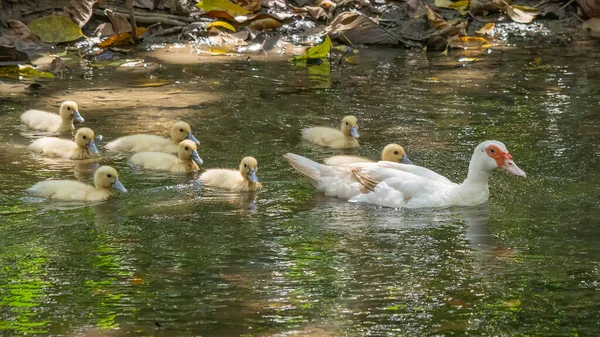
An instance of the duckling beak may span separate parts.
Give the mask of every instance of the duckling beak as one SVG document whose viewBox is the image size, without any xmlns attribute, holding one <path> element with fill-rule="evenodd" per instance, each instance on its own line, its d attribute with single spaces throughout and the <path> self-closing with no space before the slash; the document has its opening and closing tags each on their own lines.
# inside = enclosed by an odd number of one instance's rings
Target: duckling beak
<svg viewBox="0 0 600 337">
<path fill-rule="evenodd" d="M 192 151 L 192 154 L 190 155 L 190 159 L 194 161 L 197 165 L 202 165 L 203 163 L 203 161 L 199 156 L 197 152 L 198 151 Z"/>
<path fill-rule="evenodd" d="M 414 163 L 405 155 L 404 154 L 400 161 L 400 163 L 412 165 L 414 165 Z"/>
<path fill-rule="evenodd" d="M 526 173 L 516 165 L 513 160 L 505 160 L 504 165 L 498 167 L 512 174 L 519 176 L 526 177 Z"/>
<path fill-rule="evenodd" d="M 111 186 L 116 189 L 124 193 L 128 192 L 127 191 L 127 190 L 121 183 L 118 179 L 113 182 Z"/>
<path fill-rule="evenodd" d="M 253 183 L 257 183 L 258 182 L 258 178 L 254 169 L 250 169 L 247 175 L 249 181 Z"/>
<path fill-rule="evenodd" d="M 83 123 L 85 121 L 83 117 L 82 117 L 78 111 L 74 111 L 73 118 L 76 122 L 81 123 Z"/>
<path fill-rule="evenodd" d="M 95 140 L 94 142 L 93 140 L 89 142 L 87 146 L 91 153 L 94 154 L 98 154 L 99 152 L 98 148 L 96 147 Z"/>
<path fill-rule="evenodd" d="M 189 140 L 190 140 L 197 144 L 195 145 L 200 145 L 200 143 L 194 135 L 190 132 L 189 132 L 186 138 Z"/>
<path fill-rule="evenodd" d="M 358 131 L 356 127 L 357 126 L 354 126 L 350 128 L 350 132 L 351 136 L 355 138 L 359 138 L 360 136 Z"/>
</svg>

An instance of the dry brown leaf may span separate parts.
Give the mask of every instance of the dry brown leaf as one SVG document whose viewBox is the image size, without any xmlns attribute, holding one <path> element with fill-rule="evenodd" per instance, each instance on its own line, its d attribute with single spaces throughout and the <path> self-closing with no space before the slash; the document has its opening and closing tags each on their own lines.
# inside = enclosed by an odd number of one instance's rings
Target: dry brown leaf
<svg viewBox="0 0 600 337">
<path fill-rule="evenodd" d="M 495 25 L 494 23 L 487 23 L 487 24 L 483 26 L 483 27 L 476 31 L 477 34 L 486 35 L 492 35 Z"/>
<path fill-rule="evenodd" d="M 450 26 L 440 15 L 435 12 L 427 5 L 425 5 L 425 6 L 427 10 L 427 17 L 429 21 L 436 30 L 440 30 L 449 26 Z"/>
<path fill-rule="evenodd" d="M 236 4 L 246 9 L 251 12 L 253 12 L 257 11 L 261 8 L 262 4 L 262 0 L 236 0 Z"/>
<path fill-rule="evenodd" d="M 98 44 L 99 47 L 106 47 L 117 46 L 128 45 L 133 43 L 133 38 L 130 32 L 126 32 L 124 33 L 120 33 L 112 36 Z M 138 27 L 136 31 L 138 36 L 142 36 L 147 29 L 143 27 Z"/>
<path fill-rule="evenodd" d="M 480 15 L 478 14 L 486 15 L 491 12 L 497 12 L 502 11 L 506 8 L 507 4 L 510 4 L 512 2 L 510 0 L 506 1 L 500 0 L 494 0 L 485 2 L 478 0 L 471 0 L 470 8 L 470 12 L 474 15 Z"/>
<path fill-rule="evenodd" d="M 509 17 L 514 21 L 520 23 L 529 23 L 533 21 L 538 13 L 539 12 L 525 11 L 523 10 L 510 5 L 506 5 L 506 11 Z"/>
<path fill-rule="evenodd" d="M 95 0 L 71 0 L 69 7 L 64 8 L 64 15 L 80 26 L 78 27 L 83 27 L 87 23 L 91 17 L 93 13 L 93 7 L 97 1 Z"/>
<path fill-rule="evenodd" d="M 596 0 L 576 0 L 577 3 L 585 14 L 589 17 L 591 18 L 600 17 L 600 1 Z"/>
<path fill-rule="evenodd" d="M 588 32 L 591 36 L 596 37 L 600 37 L 600 18 L 593 18 L 584 22 L 582 26 L 582 29 Z"/>
<path fill-rule="evenodd" d="M 285 0 L 263 0 L 262 2 L 263 6 L 270 8 L 285 9 L 287 8 Z"/>
<path fill-rule="evenodd" d="M 384 30 L 366 16 L 350 12 L 343 12 L 332 21 L 329 26 L 325 28 L 324 33 L 328 34 L 332 39 L 336 38 L 346 43 L 355 44 L 399 44 L 398 40 L 391 36 Z"/>
<path fill-rule="evenodd" d="M 422 16 L 427 14 L 427 9 L 426 9 L 424 4 L 423 4 L 422 0 L 409 0 L 407 4 L 408 7 L 407 12 L 410 18 L 418 18 Z"/>
<path fill-rule="evenodd" d="M 323 8 L 327 8 L 331 10 L 334 10 L 338 5 L 334 2 L 330 0 L 316 0 L 315 3 L 318 6 Z"/>
<path fill-rule="evenodd" d="M 114 30 L 116 34 L 128 32 L 132 32 L 132 28 L 128 20 L 122 15 L 111 11 L 107 11 L 105 12 L 109 20 L 111 21 L 113 29 Z"/>
<path fill-rule="evenodd" d="M 467 21 L 461 22 L 456 25 L 452 25 L 448 22 L 443 19 L 440 15 L 433 11 L 430 7 L 426 5 L 427 12 L 427 16 L 429 21 L 436 30 L 435 35 L 439 35 L 447 37 L 452 37 L 458 35 L 466 35 L 466 27 L 468 23 Z"/>
<path fill-rule="evenodd" d="M 461 37 L 453 38 L 449 44 L 450 48 L 456 49 L 471 50 L 484 50 L 492 46 L 485 38 L 479 37 L 463 36 Z"/>
<path fill-rule="evenodd" d="M 116 34 L 111 23 L 107 22 L 108 23 L 103 23 L 97 26 L 95 30 L 94 31 L 94 36 L 99 37 L 106 37 L 111 36 Z"/>
<path fill-rule="evenodd" d="M 298 8 L 294 8 L 297 12 L 302 13 L 308 13 L 314 20 L 318 20 L 324 17 L 328 19 L 331 19 L 331 14 L 328 13 L 324 8 L 317 6 L 303 6 L 305 7 Z"/>
<path fill-rule="evenodd" d="M 275 29 L 280 27 L 284 24 L 283 23 L 276 19 L 271 17 L 265 17 L 267 18 L 256 19 L 252 20 L 248 25 L 248 27 L 254 30 L 262 31 Z"/>
</svg>

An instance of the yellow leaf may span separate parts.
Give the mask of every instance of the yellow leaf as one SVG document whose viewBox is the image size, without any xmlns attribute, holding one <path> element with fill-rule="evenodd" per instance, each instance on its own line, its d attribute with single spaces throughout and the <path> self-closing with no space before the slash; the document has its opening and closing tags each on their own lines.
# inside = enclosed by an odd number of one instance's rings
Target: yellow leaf
<svg viewBox="0 0 600 337">
<path fill-rule="evenodd" d="M 509 17 L 514 21 L 520 23 L 529 23 L 533 21 L 535 17 L 539 12 L 525 11 L 520 9 L 515 6 L 507 5 L 506 7 L 506 11 Z"/>
<path fill-rule="evenodd" d="M 493 23 L 488 23 L 485 25 L 480 29 L 476 31 L 477 34 L 486 35 L 493 35 L 490 33 L 492 33 L 495 26 L 495 24 Z"/>
<path fill-rule="evenodd" d="M 227 0 L 202 0 L 195 6 L 208 12 L 213 10 L 224 11 L 233 16 L 245 15 L 251 12 L 246 9 Z"/>
<path fill-rule="evenodd" d="M 79 26 L 68 18 L 62 16 L 52 15 L 31 21 L 28 26 L 31 31 L 43 41 L 49 43 L 59 43 L 72 41 L 84 36 Z"/>
<path fill-rule="evenodd" d="M 512 5 L 513 8 L 515 8 L 519 9 L 523 11 L 534 12 L 539 12 L 539 9 L 534 7 L 523 6 L 517 5 Z"/>
<path fill-rule="evenodd" d="M 294 57 L 289 60 L 293 62 L 302 60 L 313 59 L 325 58 L 329 54 L 332 47 L 332 43 L 328 35 L 325 39 L 321 44 L 312 47 L 308 49 L 305 55 L 299 55 Z"/>
<path fill-rule="evenodd" d="M 221 27 L 227 29 L 231 31 L 236 32 L 235 28 L 230 24 L 223 21 L 216 21 L 211 23 L 206 26 L 206 29 L 208 29 L 212 27 Z"/>
<path fill-rule="evenodd" d="M 173 83 L 173 81 L 160 79 L 156 79 L 158 80 L 154 80 L 147 82 L 142 83 L 138 85 L 136 86 L 138 87 L 158 87 L 168 85 Z"/>
<path fill-rule="evenodd" d="M 435 0 L 434 5 L 439 8 L 445 8 L 457 10 L 461 15 L 464 15 L 468 13 L 467 9 L 470 5 L 470 0 L 463 0 L 455 2 L 453 2 L 449 0 Z"/>
<path fill-rule="evenodd" d="M 454 49 L 473 50 L 479 50 L 486 49 L 491 47 L 491 45 L 485 38 L 479 37 L 464 36 L 455 38 L 450 41 L 449 46 Z"/>
<path fill-rule="evenodd" d="M 130 32 L 125 32 L 123 33 L 115 34 L 98 44 L 99 48 L 100 47 L 119 46 L 131 44 L 133 43 L 133 38 Z M 138 37 L 142 35 L 147 29 L 143 27 L 138 27 L 136 31 Z"/>
<path fill-rule="evenodd" d="M 52 73 L 40 71 L 30 66 L 15 65 L 15 66 L 0 67 L 0 77 L 16 78 L 17 79 L 20 77 L 35 77 L 54 78 L 54 75 Z"/>
</svg>

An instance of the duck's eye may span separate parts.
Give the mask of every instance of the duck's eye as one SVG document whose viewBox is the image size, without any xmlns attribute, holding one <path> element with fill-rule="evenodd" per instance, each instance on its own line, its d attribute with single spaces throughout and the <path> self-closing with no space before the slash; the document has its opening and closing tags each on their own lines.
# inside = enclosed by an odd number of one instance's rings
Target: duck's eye
<svg viewBox="0 0 600 337">
<path fill-rule="evenodd" d="M 347 122 L 344 123 L 347 125 L 349 125 L 349 123 Z"/>
<path fill-rule="evenodd" d="M 244 164 L 244 167 L 247 167 L 247 164 Z"/>
<path fill-rule="evenodd" d="M 189 147 L 186 146 L 185 149 L 187 152 L 189 149 Z"/>
<path fill-rule="evenodd" d="M 67 110 L 71 110 L 71 107 L 67 107 Z"/>
<path fill-rule="evenodd" d="M 180 132 L 184 132 L 184 130 L 182 129 L 180 129 Z"/>
<path fill-rule="evenodd" d="M 394 151 L 394 154 L 397 155 L 400 153 L 398 151 Z"/>
<path fill-rule="evenodd" d="M 495 149 L 491 148 L 493 149 L 490 149 L 490 153 L 494 154 L 495 153 Z"/>
<path fill-rule="evenodd" d="M 85 136 L 81 137 L 85 140 L 87 139 L 87 136 L 83 135 Z"/>
<path fill-rule="evenodd" d="M 112 175 L 110 174 L 105 175 L 109 178 L 112 178 Z"/>
</svg>

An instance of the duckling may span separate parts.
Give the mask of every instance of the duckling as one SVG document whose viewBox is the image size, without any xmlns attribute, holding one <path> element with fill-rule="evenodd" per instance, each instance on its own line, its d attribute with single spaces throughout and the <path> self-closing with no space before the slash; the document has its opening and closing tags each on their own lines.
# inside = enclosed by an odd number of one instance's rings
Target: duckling
<svg viewBox="0 0 600 337">
<path fill-rule="evenodd" d="M 59 111 L 59 114 L 56 114 L 44 111 L 32 109 L 25 112 L 21 115 L 21 122 L 30 128 L 41 131 L 54 132 L 62 132 L 74 130 L 73 120 L 83 124 L 84 120 L 79 112 L 77 103 L 73 101 L 66 101 L 61 104 Z"/>
<path fill-rule="evenodd" d="M 47 157 L 54 158 L 68 158 L 76 160 L 89 159 L 94 155 L 99 153 L 94 140 L 94 132 L 89 128 L 81 128 L 77 130 L 74 141 L 53 137 L 46 137 L 37 139 L 29 145 L 30 149 Z"/>
<path fill-rule="evenodd" d="M 170 132 L 170 139 L 155 135 L 142 134 L 138 134 L 122 137 L 108 143 L 105 147 L 109 150 L 119 152 L 153 152 L 178 153 L 179 145 L 181 141 L 188 139 L 199 145 L 200 143 L 194 136 L 188 123 L 182 121 L 178 121 L 172 125 Z"/>
<path fill-rule="evenodd" d="M 157 170 L 175 172 L 191 172 L 198 171 L 203 162 L 201 158 L 199 157 L 196 144 L 190 140 L 184 140 L 180 142 L 178 150 L 178 157 L 171 154 L 159 152 L 139 152 L 133 155 L 130 160 L 134 165 L 138 165 L 143 169 Z"/>
<path fill-rule="evenodd" d="M 252 191 L 263 188 L 259 182 L 256 174 L 258 169 L 256 159 L 252 157 L 246 157 L 242 159 L 239 167 L 239 171 L 227 169 L 210 169 L 203 173 L 202 174 L 199 179 L 204 182 L 207 186 L 224 189 L 235 191 Z"/>
<path fill-rule="evenodd" d="M 109 166 L 101 166 L 96 171 L 94 177 L 94 183 L 95 187 L 75 180 L 51 180 L 38 182 L 26 191 L 33 196 L 68 201 L 100 201 L 109 198 L 113 193 L 112 189 L 116 189 L 122 192 L 128 192 L 118 179 L 118 175 L 116 170 Z"/>
<path fill-rule="evenodd" d="M 389 144 L 384 147 L 381 155 L 382 161 L 398 162 L 399 163 L 414 165 L 408 158 L 405 151 L 403 147 L 397 144 Z M 366 158 L 355 156 L 332 156 L 324 160 L 324 164 L 330 166 L 338 166 L 348 164 L 368 162 L 375 162 L 371 160 Z"/>
<path fill-rule="evenodd" d="M 341 149 L 344 148 L 353 148 L 360 147 L 357 138 L 359 138 L 357 118 L 353 116 L 347 116 L 343 118 L 341 126 L 341 131 L 339 130 L 327 127 L 314 127 L 302 129 L 302 137 L 315 144 L 322 146 Z"/>
</svg>

